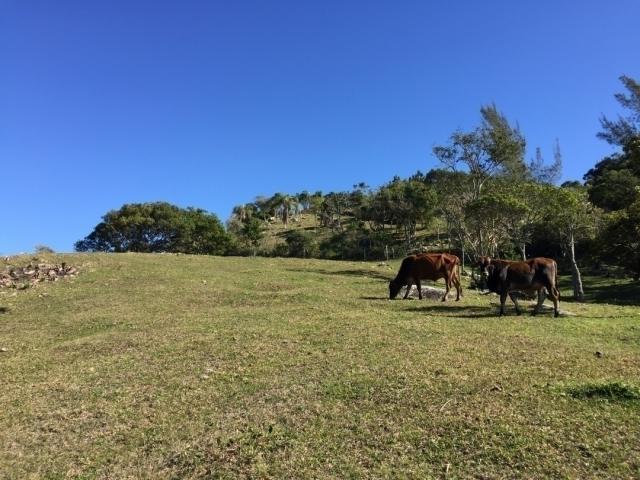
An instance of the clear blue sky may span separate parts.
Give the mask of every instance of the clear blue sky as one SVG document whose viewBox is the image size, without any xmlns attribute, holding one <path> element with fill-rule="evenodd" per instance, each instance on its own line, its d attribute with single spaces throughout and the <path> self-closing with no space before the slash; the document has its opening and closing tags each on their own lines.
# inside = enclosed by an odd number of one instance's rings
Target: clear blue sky
<svg viewBox="0 0 640 480">
<path fill-rule="evenodd" d="M 559 137 L 564 159 L 564 179 L 578 179 L 612 148 L 596 138 L 601 113 L 615 117 L 620 111 L 612 95 L 622 90 L 621 73 L 640 79 L 640 4 L 637 0 L 597 1 L 466 1 L 462 2 L 390 1 L 69 1 L 0 0 L 0 161 L 3 198 L 0 221 L 0 253 L 31 252 L 36 244 L 46 244 L 58 251 L 71 251 L 75 241 L 90 233 L 103 214 L 126 203 L 162 200 L 211 210 L 225 222 L 233 205 L 250 201 L 261 193 L 343 190 L 362 180 L 375 187 L 397 175 L 404 176 L 438 166 L 430 151 L 435 144 L 445 143 L 455 128 L 472 128 L 478 124 L 480 105 L 495 102 L 511 121 L 518 122 L 529 143 L 528 159 L 539 145 L 550 162 L 554 140 Z"/>
</svg>

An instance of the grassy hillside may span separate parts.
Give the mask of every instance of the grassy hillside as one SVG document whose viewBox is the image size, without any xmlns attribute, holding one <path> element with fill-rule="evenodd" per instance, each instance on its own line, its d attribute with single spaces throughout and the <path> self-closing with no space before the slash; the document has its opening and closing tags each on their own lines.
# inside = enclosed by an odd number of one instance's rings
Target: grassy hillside
<svg viewBox="0 0 640 480">
<path fill-rule="evenodd" d="M 295 231 L 312 232 L 317 245 L 335 234 L 340 230 L 320 226 L 314 214 L 310 213 L 302 213 L 297 218 L 292 218 L 286 227 L 279 218 L 265 224 L 264 236 L 260 243 L 258 250 L 266 256 L 270 255 L 276 246 L 286 244 L 285 239 L 288 232 Z M 434 219 L 427 229 L 419 223 L 414 241 L 415 245 L 421 245 L 430 247 L 432 251 L 451 250 L 443 233 L 441 240 L 438 232 L 444 232 L 440 219 Z M 403 256 L 403 237 L 400 231 L 394 232 L 393 237 L 395 241 L 390 244 L 390 256 L 393 256 L 392 252 L 398 257 Z M 342 218 L 341 223 L 343 230 L 347 230 L 354 219 L 347 215 Z"/>
<path fill-rule="evenodd" d="M 550 315 L 496 318 L 495 298 L 466 291 L 463 302 L 387 301 L 387 283 L 398 265 L 293 259 L 229 258 L 163 255 L 65 255 L 65 261 L 82 267 L 77 279 L 40 285 L 30 290 L 0 293 L 0 395 L 0 478 L 45 478 L 341 478 L 352 477 L 469 478 L 560 477 L 583 478 L 637 478 L 640 474 L 640 307 L 630 305 L 561 303 L 573 316 L 555 319 Z"/>
</svg>

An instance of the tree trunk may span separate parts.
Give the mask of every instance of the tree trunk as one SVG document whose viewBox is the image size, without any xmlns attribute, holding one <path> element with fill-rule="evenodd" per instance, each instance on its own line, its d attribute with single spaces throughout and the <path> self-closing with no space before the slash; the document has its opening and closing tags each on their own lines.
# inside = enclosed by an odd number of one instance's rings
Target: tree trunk
<svg viewBox="0 0 640 480">
<path fill-rule="evenodd" d="M 579 301 L 584 301 L 584 294 L 581 276 L 575 257 L 575 243 L 573 234 L 571 234 L 569 241 L 570 258 L 572 271 L 572 279 L 574 295 L 574 298 Z"/>
<path fill-rule="evenodd" d="M 522 260 L 525 261 L 527 260 L 526 253 L 526 244 L 524 243 L 522 243 L 520 249 L 521 247 L 521 250 Z"/>
</svg>

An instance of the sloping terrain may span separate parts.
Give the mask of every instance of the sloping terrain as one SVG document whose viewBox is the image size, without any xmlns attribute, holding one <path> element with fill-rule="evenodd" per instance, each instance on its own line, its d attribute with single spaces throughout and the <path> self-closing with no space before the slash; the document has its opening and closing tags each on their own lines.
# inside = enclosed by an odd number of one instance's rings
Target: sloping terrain
<svg viewBox="0 0 640 480">
<path fill-rule="evenodd" d="M 466 289 L 462 302 L 388 301 L 387 283 L 398 265 L 294 259 L 226 258 L 177 255 L 60 255 L 50 260 L 76 266 L 80 273 L 76 278 L 41 284 L 23 291 L 0 291 L 0 478 L 341 478 L 352 477 L 469 478 L 560 477 L 583 478 L 637 478 L 640 474 L 640 307 L 629 305 L 560 303 L 575 315 L 554 320 L 551 315 L 495 317 L 496 299 Z"/>
</svg>

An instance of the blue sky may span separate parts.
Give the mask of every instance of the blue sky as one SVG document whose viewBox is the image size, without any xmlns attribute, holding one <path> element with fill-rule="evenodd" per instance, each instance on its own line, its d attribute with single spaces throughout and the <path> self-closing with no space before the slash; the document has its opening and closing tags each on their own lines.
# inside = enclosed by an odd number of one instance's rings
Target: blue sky
<svg viewBox="0 0 640 480">
<path fill-rule="evenodd" d="M 430 149 L 445 142 L 456 128 L 471 129 L 479 123 L 479 106 L 493 102 L 513 123 L 517 121 L 528 142 L 528 158 L 540 146 L 547 161 L 551 161 L 553 141 L 560 140 L 564 163 L 563 179 L 578 179 L 612 148 L 596 137 L 601 113 L 614 118 L 620 111 L 612 95 L 623 90 L 618 78 L 622 73 L 639 79 L 640 2 L 633 0 L 605 2 L 551 1 L 524 2 L 328 1 L 111 1 L 107 2 L 0 0 L 0 158 L 4 199 L 0 221 L 0 253 L 31 251 L 37 243 L 70 252 L 75 241 L 90 233 L 103 214 L 126 203 L 162 200 L 212 211 L 225 221 L 234 205 L 252 200 L 256 195 L 282 192 L 346 190 L 361 180 L 376 187 L 396 175 L 404 176 L 438 166 Z"/>
</svg>

